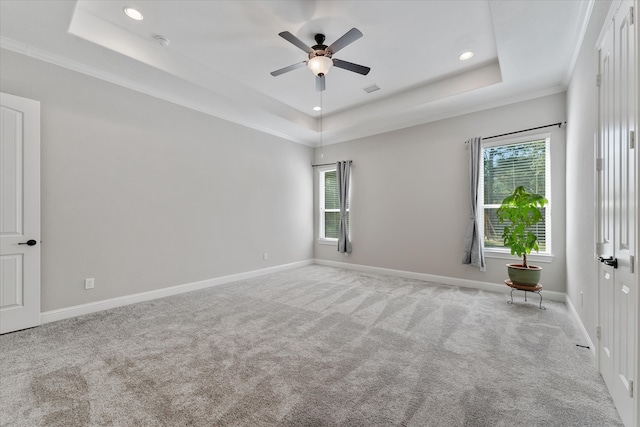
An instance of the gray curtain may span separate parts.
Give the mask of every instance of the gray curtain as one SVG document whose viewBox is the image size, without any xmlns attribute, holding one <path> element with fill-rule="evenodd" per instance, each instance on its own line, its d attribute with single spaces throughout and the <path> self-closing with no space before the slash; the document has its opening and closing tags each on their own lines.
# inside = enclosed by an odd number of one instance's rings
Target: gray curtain
<svg viewBox="0 0 640 427">
<path fill-rule="evenodd" d="M 349 198 L 350 171 L 351 161 L 338 161 L 336 165 L 337 177 L 337 183 L 339 195 L 340 219 L 339 225 L 338 244 L 337 249 L 339 253 L 351 253 L 352 250 L 351 245 L 347 231 L 347 217 L 346 204 Z"/>
<path fill-rule="evenodd" d="M 465 248 L 462 263 L 479 267 L 481 271 L 486 271 L 483 249 L 483 239 L 480 233 L 478 218 L 478 189 L 480 177 L 481 148 L 481 137 L 476 137 L 467 141 L 469 148 L 470 195 L 471 213 L 470 221 L 465 239 Z"/>
</svg>

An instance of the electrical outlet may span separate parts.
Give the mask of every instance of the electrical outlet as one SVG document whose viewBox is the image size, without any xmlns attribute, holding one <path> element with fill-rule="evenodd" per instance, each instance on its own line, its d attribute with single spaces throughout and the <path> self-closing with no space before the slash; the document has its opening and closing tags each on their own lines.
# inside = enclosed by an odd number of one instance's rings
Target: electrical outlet
<svg viewBox="0 0 640 427">
<path fill-rule="evenodd" d="M 85 290 L 92 289 L 94 288 L 95 284 L 95 279 L 93 278 L 86 278 L 85 281 Z"/>
<path fill-rule="evenodd" d="M 265 252 L 264 254 L 263 252 L 263 260 L 265 260 L 265 261 L 269 259 L 269 254 Z"/>
</svg>

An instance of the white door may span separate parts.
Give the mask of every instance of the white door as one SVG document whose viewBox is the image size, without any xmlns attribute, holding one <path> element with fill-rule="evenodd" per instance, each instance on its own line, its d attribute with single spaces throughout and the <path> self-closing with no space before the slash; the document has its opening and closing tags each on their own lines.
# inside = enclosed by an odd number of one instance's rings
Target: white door
<svg viewBox="0 0 640 427">
<path fill-rule="evenodd" d="M 599 106 L 598 110 L 599 118 L 598 159 L 598 253 L 601 259 L 614 259 L 614 200 L 615 162 L 614 147 L 615 143 L 614 94 L 614 81 L 615 77 L 614 66 L 613 37 L 613 25 L 607 31 L 606 36 L 598 49 L 599 63 Z M 600 336 L 598 353 L 600 370 L 606 381 L 613 376 L 613 358 L 614 326 L 613 322 L 614 310 L 613 266 L 601 263 L 598 271 L 599 283 L 599 314 Z"/>
<path fill-rule="evenodd" d="M 0 333 L 4 333 L 40 325 L 40 103 L 8 94 L 0 93 L 0 259 Z"/>
<path fill-rule="evenodd" d="M 600 331 L 599 352 L 599 363 L 601 372 L 626 427 L 636 425 L 634 419 L 634 382 L 637 366 L 637 278 L 636 274 L 637 222 L 637 170 L 635 133 L 637 125 L 637 76 L 635 66 L 635 43 L 632 22 L 632 0 L 622 2 L 600 46 L 599 53 L 600 80 L 599 101 L 599 170 L 598 189 L 599 211 L 599 255 L 603 261 L 599 268 Z"/>
<path fill-rule="evenodd" d="M 637 331 L 636 327 L 637 303 L 637 280 L 635 272 L 636 238 L 636 178 L 636 154 L 635 143 L 637 86 L 635 68 L 635 41 L 632 14 L 632 0 L 623 1 L 614 18 L 615 62 L 617 84 L 615 88 L 616 103 L 615 164 L 616 170 L 614 187 L 617 212 L 614 221 L 615 249 L 614 256 L 619 263 L 614 272 L 614 314 L 615 342 L 614 373 L 612 395 L 624 422 L 629 426 L 633 425 L 633 380 L 635 376 Z"/>
</svg>

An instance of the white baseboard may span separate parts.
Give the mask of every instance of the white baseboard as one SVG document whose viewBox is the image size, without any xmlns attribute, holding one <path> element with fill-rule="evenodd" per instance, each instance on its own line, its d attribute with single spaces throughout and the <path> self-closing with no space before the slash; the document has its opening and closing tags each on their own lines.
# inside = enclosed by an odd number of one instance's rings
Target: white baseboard
<svg viewBox="0 0 640 427">
<path fill-rule="evenodd" d="M 567 306 L 569 311 L 574 318 L 582 334 L 586 344 L 584 344 L 588 346 L 592 356 L 593 363 L 597 366 L 596 352 L 596 348 L 589 335 L 584 325 L 581 320 L 579 315 L 572 302 L 568 295 L 566 295 L 566 300 L 565 302 Z"/>
<path fill-rule="evenodd" d="M 193 291 L 220 285 L 232 282 L 261 276 L 313 264 L 313 260 L 306 260 L 304 261 L 296 262 L 262 269 L 189 283 L 156 290 L 119 297 L 60 309 L 43 312 L 41 314 L 41 323 L 47 323 L 83 315 L 123 306 Z"/>
<path fill-rule="evenodd" d="M 132 304 L 175 295 L 265 275 L 313 264 L 323 265 L 385 275 L 422 280 L 456 286 L 502 293 L 508 293 L 509 289 L 505 285 L 413 272 L 317 259 L 311 259 L 297 262 L 231 275 L 135 294 L 49 311 L 41 312 L 41 320 L 43 324 Z M 552 301 L 567 302 L 566 295 L 560 292 L 550 291 L 544 291 L 544 298 Z"/>
<path fill-rule="evenodd" d="M 385 275 L 422 280 L 461 287 L 477 289 L 501 293 L 509 293 L 510 289 L 503 284 L 500 284 L 463 279 L 414 272 L 401 270 L 397 270 L 356 264 L 338 262 L 319 259 L 315 259 L 314 264 L 323 265 Z M 544 298 L 550 300 L 564 303 L 566 299 L 566 294 L 562 292 L 544 290 Z"/>
</svg>

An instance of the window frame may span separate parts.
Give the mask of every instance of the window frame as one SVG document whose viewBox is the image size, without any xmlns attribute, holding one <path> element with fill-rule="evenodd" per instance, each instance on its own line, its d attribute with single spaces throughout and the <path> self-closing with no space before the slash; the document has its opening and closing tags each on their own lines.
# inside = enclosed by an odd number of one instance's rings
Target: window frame
<svg viewBox="0 0 640 427">
<path fill-rule="evenodd" d="M 554 256 L 552 249 L 552 227 L 551 214 L 553 205 L 552 200 L 551 161 L 551 133 L 538 133 L 517 137 L 502 138 L 489 141 L 482 141 L 482 146 L 480 166 L 480 176 L 478 192 L 478 213 L 480 234 L 483 238 L 483 244 L 485 256 L 489 258 L 513 259 L 509 248 L 484 247 L 484 242 L 485 232 L 484 228 L 486 208 L 496 208 L 500 206 L 499 204 L 484 204 L 484 159 L 485 149 L 500 146 L 518 144 L 529 142 L 545 141 L 545 198 L 549 201 L 545 206 L 545 250 L 538 252 L 533 251 L 530 255 L 527 255 L 527 259 L 536 262 L 551 262 Z"/>
<path fill-rule="evenodd" d="M 336 238 L 329 238 L 325 237 L 325 212 L 339 212 L 339 209 L 325 209 L 325 180 L 324 175 L 328 172 L 337 172 L 337 168 L 336 165 L 329 165 L 325 166 L 321 166 L 317 167 L 318 175 L 318 210 L 319 214 L 318 219 L 318 244 L 337 245 L 339 240 Z M 349 200 L 347 204 L 347 212 L 350 213 L 350 205 L 351 191 L 349 191 Z M 350 238 L 350 228 L 349 226 L 347 232 Z M 350 186 L 349 190 L 351 190 L 351 182 Z"/>
</svg>

